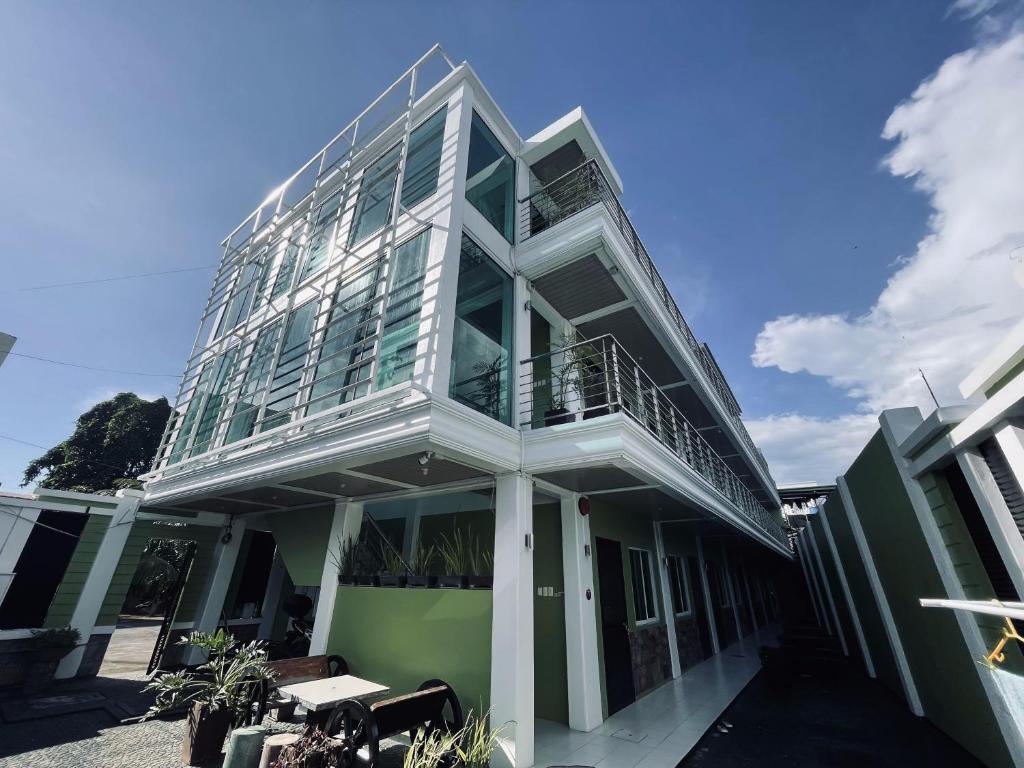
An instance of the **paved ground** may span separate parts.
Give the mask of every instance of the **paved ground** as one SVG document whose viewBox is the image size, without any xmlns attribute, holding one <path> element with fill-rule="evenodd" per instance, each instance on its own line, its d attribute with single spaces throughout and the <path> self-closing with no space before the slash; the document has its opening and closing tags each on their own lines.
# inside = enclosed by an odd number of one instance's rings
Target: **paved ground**
<svg viewBox="0 0 1024 768">
<path fill-rule="evenodd" d="M 767 670 L 760 673 L 696 746 L 678 768 L 788 768 L 795 765 L 801 768 L 897 768 L 983 768 L 981 764 L 930 722 L 912 715 L 900 699 L 857 670 L 831 666 L 826 673 L 812 676 L 792 675 L 790 685 L 775 685 Z"/>
<path fill-rule="evenodd" d="M 154 618 L 121 618 L 112 636 L 99 671 L 100 677 L 133 677 L 139 674 L 145 673 L 155 645 L 161 623 L 161 617 Z"/>
</svg>

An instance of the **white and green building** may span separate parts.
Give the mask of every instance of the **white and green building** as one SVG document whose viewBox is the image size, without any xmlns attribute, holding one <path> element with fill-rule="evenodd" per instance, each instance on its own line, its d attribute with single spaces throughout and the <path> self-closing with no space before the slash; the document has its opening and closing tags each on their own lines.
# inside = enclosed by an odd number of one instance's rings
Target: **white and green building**
<svg viewBox="0 0 1024 768">
<path fill-rule="evenodd" d="M 435 676 L 449 681 L 467 705 L 489 707 L 496 722 L 506 723 L 504 755 L 517 767 L 534 764 L 535 721 L 592 733 L 610 716 L 775 620 L 772 572 L 792 557 L 768 465 L 742 425 L 739 406 L 708 348 L 690 330 L 620 202 L 623 183 L 582 108 L 578 108 L 528 138 L 521 137 L 467 63 L 455 64 L 436 46 L 274 192 L 228 237 L 160 452 L 146 480 L 139 516 L 190 530 L 215 521 L 195 604 L 175 627 L 212 629 L 223 619 L 271 641 L 284 630 L 279 602 L 299 590 L 316 603 L 311 653 L 340 653 L 357 675 L 385 682 L 399 692 Z M 396 567 L 442 575 L 454 568 L 493 583 L 481 589 L 391 588 L 343 584 L 351 541 Z M 417 554 L 456 538 L 469 546 L 469 563 L 453 567 L 439 559 L 420 569 Z M 257 597 L 237 595 L 264 574 Z"/>
</svg>

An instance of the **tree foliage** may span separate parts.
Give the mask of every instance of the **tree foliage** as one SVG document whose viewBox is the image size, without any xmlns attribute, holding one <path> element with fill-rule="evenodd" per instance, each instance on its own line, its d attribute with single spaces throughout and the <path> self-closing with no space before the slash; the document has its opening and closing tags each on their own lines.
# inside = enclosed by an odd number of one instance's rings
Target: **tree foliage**
<svg viewBox="0 0 1024 768">
<path fill-rule="evenodd" d="M 28 485 L 41 475 L 46 475 L 39 484 L 46 488 L 87 492 L 110 491 L 127 487 L 139 487 L 137 476 L 148 470 L 154 457 L 171 410 L 165 397 L 149 402 L 132 393 L 120 393 L 111 399 L 97 404 L 79 417 L 72 435 L 29 464 L 24 473 L 22 485 Z"/>
</svg>

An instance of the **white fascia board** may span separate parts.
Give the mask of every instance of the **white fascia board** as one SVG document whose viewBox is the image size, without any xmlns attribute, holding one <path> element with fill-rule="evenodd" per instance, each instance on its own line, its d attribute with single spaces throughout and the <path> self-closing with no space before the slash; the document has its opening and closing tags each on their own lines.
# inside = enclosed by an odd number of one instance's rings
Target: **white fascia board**
<svg viewBox="0 0 1024 768">
<path fill-rule="evenodd" d="M 899 444 L 899 451 L 906 459 L 922 451 L 929 443 L 967 418 L 973 411 L 972 406 L 960 405 L 961 406 L 942 407 L 935 410 L 904 440 Z"/>
<path fill-rule="evenodd" d="M 951 430 L 950 435 L 955 448 L 970 446 L 982 441 L 988 436 L 987 431 L 1001 421 L 1014 417 L 1024 415 L 1024 371 L 1014 378 L 990 398 L 974 409 L 973 413 Z"/>
<path fill-rule="evenodd" d="M 1015 366 L 1024 361 L 1024 320 L 1021 320 L 1007 335 L 959 384 L 959 391 L 965 399 L 984 396 L 985 391 L 993 386 Z"/>
<path fill-rule="evenodd" d="M 465 67 L 464 77 L 470 81 L 474 92 L 474 100 L 483 103 L 489 117 L 495 118 L 501 123 L 500 129 L 514 145 L 512 148 L 514 156 L 522 153 L 523 141 L 511 122 L 500 108 L 476 73 L 468 62 L 463 62 L 460 68 Z"/>
<path fill-rule="evenodd" d="M 69 503 L 81 502 L 84 506 L 107 505 L 112 507 L 117 505 L 118 501 L 117 497 L 105 495 L 58 490 L 37 486 L 32 493 L 38 499 L 52 498 Z"/>
<path fill-rule="evenodd" d="M 319 466 L 339 470 L 403 455 L 419 450 L 436 450 L 446 458 L 482 468 L 487 472 L 519 469 L 521 442 L 518 431 L 444 398 L 426 398 L 412 405 L 391 410 L 355 424 L 343 424 L 339 429 L 295 443 L 268 448 L 249 456 L 240 456 L 187 476 L 151 483 L 145 501 L 147 505 L 173 505 L 196 498 L 238 490 L 241 485 L 253 486 L 277 481 L 300 470 L 307 474 Z"/>
<path fill-rule="evenodd" d="M 567 114 L 552 123 L 523 142 L 521 155 L 527 164 L 534 162 L 574 138 L 588 156 L 596 159 L 607 177 L 612 183 L 618 196 L 623 195 L 623 182 L 585 112 L 582 106 L 578 106 Z"/>
</svg>

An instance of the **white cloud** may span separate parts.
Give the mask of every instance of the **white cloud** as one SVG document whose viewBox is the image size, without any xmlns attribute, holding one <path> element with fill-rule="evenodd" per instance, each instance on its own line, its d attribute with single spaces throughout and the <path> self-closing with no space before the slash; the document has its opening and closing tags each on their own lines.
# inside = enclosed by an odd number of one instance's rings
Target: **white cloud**
<svg viewBox="0 0 1024 768">
<path fill-rule="evenodd" d="M 882 165 L 895 176 L 913 179 L 915 187 L 928 195 L 933 208 L 928 231 L 911 257 L 903 259 L 866 315 L 786 315 L 766 323 L 755 341 L 754 365 L 822 376 L 856 401 L 849 414 L 829 421 L 794 414 L 748 422 L 752 432 L 760 435 L 779 482 L 808 477 L 814 467 L 825 480 L 843 471 L 864 442 L 863 430 L 849 428 L 885 408 L 918 404 L 926 413 L 933 407 L 917 369 L 924 369 L 942 405 L 958 401 L 957 383 L 1024 313 L 1024 280 L 1020 280 L 1024 224 L 1024 35 L 1019 31 L 994 42 L 990 38 L 965 52 L 952 56 L 905 101 L 895 108 L 884 127 L 882 136 L 897 143 Z M 832 429 L 845 448 L 821 446 L 819 430 Z M 811 437 L 803 454 L 793 447 L 801 423 Z M 984 4 L 963 1 L 963 12 Z"/>
</svg>

